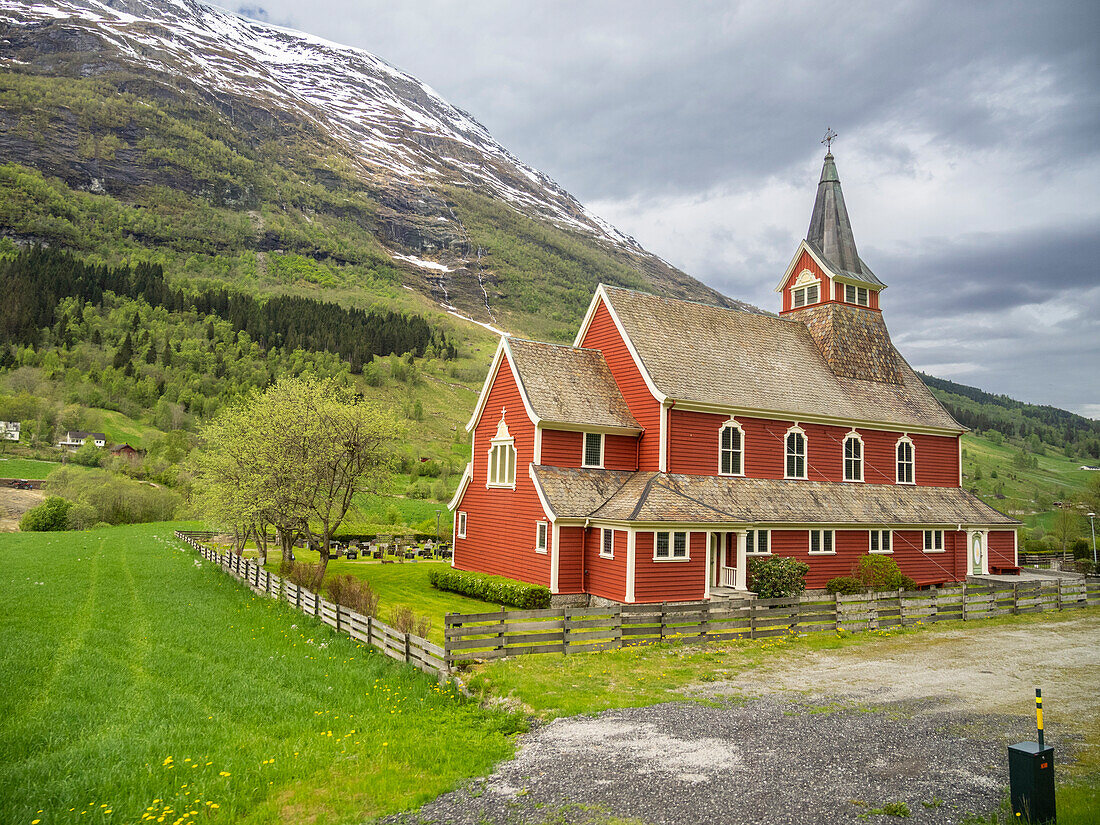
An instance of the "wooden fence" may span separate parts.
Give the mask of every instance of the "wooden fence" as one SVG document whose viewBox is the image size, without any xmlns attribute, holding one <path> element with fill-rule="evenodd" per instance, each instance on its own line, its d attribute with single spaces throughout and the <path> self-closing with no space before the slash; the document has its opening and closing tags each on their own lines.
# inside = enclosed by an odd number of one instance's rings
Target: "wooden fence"
<svg viewBox="0 0 1100 825">
<path fill-rule="evenodd" d="M 960 585 L 933 590 L 893 592 L 846 596 L 805 596 L 794 599 L 764 599 L 683 604 L 637 604 L 598 608 L 573 608 L 446 615 L 445 620 L 446 666 L 469 660 L 484 660 L 537 653 L 570 653 L 611 649 L 665 641 L 705 642 L 766 637 L 824 631 L 868 631 L 948 620 L 966 620 L 1100 605 L 1100 582 L 1081 579 L 1057 579 L 1047 583 L 1034 582 L 997 585 Z"/>
<path fill-rule="evenodd" d="M 394 659 L 411 664 L 426 672 L 445 676 L 448 672 L 445 649 L 415 635 L 402 632 L 373 617 L 364 616 L 267 571 L 251 559 L 245 559 L 233 553 L 220 554 L 202 542 L 213 534 L 192 531 L 177 531 L 176 536 L 190 545 L 206 559 L 222 567 L 225 571 L 244 582 L 254 591 L 286 602 L 302 612 L 316 617 L 339 632 L 347 634 L 358 641 L 373 646 Z"/>
</svg>

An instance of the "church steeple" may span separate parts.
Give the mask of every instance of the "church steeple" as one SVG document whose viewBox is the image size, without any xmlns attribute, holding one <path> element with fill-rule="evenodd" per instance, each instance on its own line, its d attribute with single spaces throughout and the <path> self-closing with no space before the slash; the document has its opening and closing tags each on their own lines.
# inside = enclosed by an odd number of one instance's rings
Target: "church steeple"
<svg viewBox="0 0 1100 825">
<path fill-rule="evenodd" d="M 814 206 L 806 236 L 806 240 L 834 271 L 836 275 L 851 278 L 877 286 L 884 286 L 859 258 L 833 155 L 830 151 L 825 157 Z"/>
</svg>

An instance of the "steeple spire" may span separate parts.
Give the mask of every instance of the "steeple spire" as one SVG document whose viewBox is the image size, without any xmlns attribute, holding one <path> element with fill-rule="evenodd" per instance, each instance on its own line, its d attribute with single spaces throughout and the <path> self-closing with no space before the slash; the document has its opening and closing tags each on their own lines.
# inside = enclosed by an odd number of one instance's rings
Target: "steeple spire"
<svg viewBox="0 0 1100 825">
<path fill-rule="evenodd" d="M 825 157 L 815 203 L 806 238 L 838 273 L 864 280 L 877 281 L 859 258 L 849 217 L 845 206 L 839 178 L 831 150 Z"/>
</svg>

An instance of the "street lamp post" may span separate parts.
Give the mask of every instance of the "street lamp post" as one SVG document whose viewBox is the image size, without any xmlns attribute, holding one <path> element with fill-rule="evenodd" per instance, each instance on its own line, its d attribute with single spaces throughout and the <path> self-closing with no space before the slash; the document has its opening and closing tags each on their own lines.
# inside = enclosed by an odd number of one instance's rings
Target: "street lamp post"
<svg viewBox="0 0 1100 825">
<path fill-rule="evenodd" d="M 1092 512 L 1087 514 L 1090 521 L 1091 530 L 1092 536 L 1093 550 L 1094 572 L 1097 564 L 1097 550 L 1095 528 L 1095 518 L 1096 514 Z"/>
</svg>

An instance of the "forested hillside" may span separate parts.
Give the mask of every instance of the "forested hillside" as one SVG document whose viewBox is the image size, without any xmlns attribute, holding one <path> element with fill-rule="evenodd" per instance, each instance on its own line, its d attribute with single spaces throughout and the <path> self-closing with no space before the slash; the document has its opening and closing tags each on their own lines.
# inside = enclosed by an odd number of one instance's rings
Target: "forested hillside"
<svg viewBox="0 0 1100 825">
<path fill-rule="evenodd" d="M 921 374 L 922 379 L 955 418 L 963 425 L 992 437 L 998 444 L 1001 438 L 1015 439 L 1033 452 L 1040 452 L 1041 445 L 1058 448 L 1067 455 L 1093 459 L 1100 459 L 1100 422 L 1051 406 L 1030 404 L 943 379 Z"/>
</svg>

